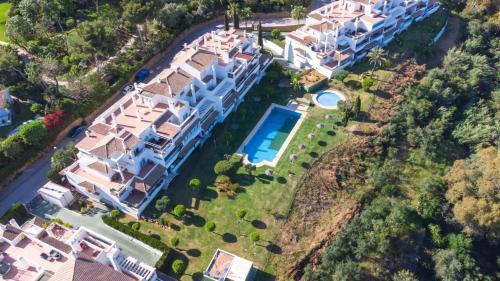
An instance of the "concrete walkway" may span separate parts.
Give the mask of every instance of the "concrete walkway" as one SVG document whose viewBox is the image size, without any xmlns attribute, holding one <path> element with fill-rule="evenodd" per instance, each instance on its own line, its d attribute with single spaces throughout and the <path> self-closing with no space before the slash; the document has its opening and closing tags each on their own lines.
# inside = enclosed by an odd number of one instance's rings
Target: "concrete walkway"
<svg viewBox="0 0 500 281">
<path fill-rule="evenodd" d="M 116 242 L 119 248 L 123 250 L 127 254 L 153 267 L 160 256 L 156 251 L 153 251 L 148 247 L 136 242 L 134 239 L 108 226 L 102 222 L 101 216 L 107 213 L 108 209 L 104 206 L 99 204 L 89 215 L 82 215 L 64 208 L 59 207 L 42 200 L 39 200 L 31 211 L 33 214 L 46 219 L 60 218 L 63 222 L 71 224 L 75 226 L 83 226 L 89 229 L 107 237 Z"/>
</svg>

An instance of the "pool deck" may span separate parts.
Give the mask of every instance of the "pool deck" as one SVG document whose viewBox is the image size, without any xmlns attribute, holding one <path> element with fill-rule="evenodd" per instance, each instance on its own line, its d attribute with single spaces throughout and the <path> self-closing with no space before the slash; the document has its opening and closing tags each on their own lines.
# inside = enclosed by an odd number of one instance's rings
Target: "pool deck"
<svg viewBox="0 0 500 281">
<path fill-rule="evenodd" d="M 341 100 L 345 101 L 346 99 L 346 97 L 340 90 L 332 88 L 327 88 L 329 89 L 319 91 L 313 94 L 312 95 L 312 99 L 315 105 L 321 108 L 328 109 L 337 109 L 337 105 L 333 106 L 327 106 L 320 103 L 317 99 L 318 94 L 324 92 L 332 92 L 336 94 L 340 97 Z"/>
<path fill-rule="evenodd" d="M 300 105 L 296 105 L 291 103 L 287 106 L 277 105 L 279 104 L 272 103 L 249 134 L 245 139 L 238 149 L 236 154 L 243 157 L 243 164 L 252 164 L 257 167 L 266 166 L 275 167 L 280 159 L 282 155 L 288 146 L 293 137 L 299 129 L 307 114 L 307 109 Z M 274 108 L 280 108 L 291 111 L 295 112 L 300 113 L 300 117 L 297 121 L 293 128 L 288 135 L 286 139 L 281 146 L 275 158 L 271 161 L 264 160 L 258 163 L 254 163 L 248 160 L 248 155 L 242 151 L 243 149 L 248 142 L 250 141 Z"/>
</svg>

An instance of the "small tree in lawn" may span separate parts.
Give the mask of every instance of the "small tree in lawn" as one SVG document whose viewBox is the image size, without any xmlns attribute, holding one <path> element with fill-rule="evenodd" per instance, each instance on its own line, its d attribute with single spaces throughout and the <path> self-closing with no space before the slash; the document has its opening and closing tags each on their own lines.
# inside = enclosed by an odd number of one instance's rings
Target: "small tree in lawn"
<svg viewBox="0 0 500 281">
<path fill-rule="evenodd" d="M 357 96 L 355 100 L 354 108 L 353 111 L 354 111 L 353 113 L 355 117 L 359 117 L 358 116 L 361 110 L 361 100 L 359 96 Z"/>
<path fill-rule="evenodd" d="M 197 194 L 198 194 L 200 190 L 202 185 L 200 180 L 196 178 L 190 179 L 189 186 L 194 193 Z"/>
<path fill-rule="evenodd" d="M 177 259 L 172 264 L 172 269 L 176 274 L 180 274 L 184 271 L 185 267 L 185 264 L 183 260 Z"/>
<path fill-rule="evenodd" d="M 378 48 L 373 48 L 367 55 L 369 62 L 372 67 L 371 73 L 370 76 L 373 76 L 374 71 L 376 67 L 380 67 L 387 61 L 386 56 L 387 56 L 385 52 L 382 48 L 376 47 Z"/>
<path fill-rule="evenodd" d="M 164 212 L 166 210 L 168 203 L 169 205 L 170 200 L 168 196 L 163 196 L 157 200 L 155 204 L 155 209 L 159 211 L 160 212 Z"/>
<path fill-rule="evenodd" d="M 254 231 L 250 233 L 250 238 L 252 241 L 255 249 L 255 247 L 257 242 L 260 241 L 260 235 L 259 233 Z"/>
<path fill-rule="evenodd" d="M 178 244 L 179 246 L 179 242 L 180 242 L 178 237 L 175 236 L 170 239 L 170 243 L 172 247 L 177 248 Z"/>
<path fill-rule="evenodd" d="M 184 205 L 183 204 L 179 204 L 175 206 L 173 210 L 173 213 L 176 217 L 181 218 L 186 214 L 186 209 Z"/>
<path fill-rule="evenodd" d="M 205 230 L 210 233 L 213 233 L 215 230 L 216 226 L 214 222 L 210 221 L 208 221 L 205 225 Z"/>
<path fill-rule="evenodd" d="M 240 235 L 240 224 L 241 222 L 245 217 L 247 213 L 247 211 L 245 209 L 241 208 L 237 210 L 236 209 L 235 215 L 237 218 L 238 228 L 238 232 Z"/>
<path fill-rule="evenodd" d="M 258 45 L 262 47 L 263 47 L 263 41 L 262 26 L 261 22 L 259 19 L 258 28 Z"/>
</svg>

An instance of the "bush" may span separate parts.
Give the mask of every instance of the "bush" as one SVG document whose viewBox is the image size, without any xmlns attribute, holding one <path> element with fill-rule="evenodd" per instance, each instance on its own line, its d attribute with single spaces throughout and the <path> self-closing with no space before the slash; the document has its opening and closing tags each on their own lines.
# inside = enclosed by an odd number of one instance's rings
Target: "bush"
<svg viewBox="0 0 500 281">
<path fill-rule="evenodd" d="M 101 218 L 105 224 L 115 229 L 136 239 L 152 247 L 161 251 L 162 255 L 155 265 L 156 268 L 165 271 L 165 267 L 169 259 L 170 249 L 166 244 L 157 239 L 135 230 L 126 225 L 119 222 L 113 219 L 108 216 L 102 216 Z"/>
<path fill-rule="evenodd" d="M 276 29 L 272 29 L 271 34 L 272 38 L 277 40 L 281 38 L 281 32 L 280 30 L 275 28 Z"/>
<path fill-rule="evenodd" d="M 109 214 L 110 218 L 115 219 L 119 216 L 120 216 L 120 211 L 115 209 L 109 212 L 111 213 Z"/>
<path fill-rule="evenodd" d="M 136 222 L 132 224 L 131 228 L 136 231 L 138 231 L 140 228 L 140 223 L 138 222 Z"/>
<path fill-rule="evenodd" d="M 214 167 L 214 172 L 218 175 L 226 175 L 230 174 L 233 168 L 233 163 L 228 160 L 220 160 L 222 161 L 218 161 Z"/>
<path fill-rule="evenodd" d="M 42 113 L 43 109 L 42 105 L 38 103 L 33 103 L 30 107 L 30 109 L 33 113 L 37 115 L 41 113 Z"/>
<path fill-rule="evenodd" d="M 184 261 L 178 259 L 174 261 L 172 265 L 172 269 L 175 273 L 180 274 L 184 271 L 185 267 L 185 265 Z"/>
<path fill-rule="evenodd" d="M 370 77 L 366 77 L 362 79 L 361 85 L 364 91 L 369 91 L 370 89 L 374 84 L 374 79 Z"/>
<path fill-rule="evenodd" d="M 202 184 L 200 180 L 196 178 L 192 178 L 194 179 L 191 179 L 189 183 L 189 187 L 196 193 L 198 193 L 200 191 L 201 187 Z"/>
<path fill-rule="evenodd" d="M 215 230 L 216 226 L 214 222 L 210 221 L 205 224 L 205 229 L 209 232 L 213 232 Z"/>
<path fill-rule="evenodd" d="M 16 221 L 19 225 L 23 224 L 31 217 L 30 215 L 24 206 L 24 205 L 19 202 L 18 202 L 14 204 L 13 204 L 7 211 L 0 219 L 0 223 L 4 224 L 8 223 L 11 219 L 15 219 Z"/>
<path fill-rule="evenodd" d="M 167 196 L 163 196 L 157 200 L 155 204 L 155 209 L 161 212 L 166 210 L 167 206 L 170 201 L 169 197 Z"/>
<path fill-rule="evenodd" d="M 184 205 L 180 204 L 179 204 L 177 205 L 176 205 L 173 211 L 173 214 L 178 217 L 183 217 L 185 215 L 186 211 L 186 207 Z"/>
<path fill-rule="evenodd" d="M 44 143 L 45 139 L 47 136 L 47 131 L 42 121 L 35 121 L 22 125 L 19 131 L 19 135 L 23 141 L 25 143 L 29 145 L 35 146 L 39 146 Z"/>
<path fill-rule="evenodd" d="M 69 114 L 63 111 L 59 110 L 56 111 L 48 114 L 44 116 L 43 122 L 44 122 L 46 128 L 50 131 L 54 130 L 55 129 L 61 125 L 66 119 L 69 115 Z"/>
<path fill-rule="evenodd" d="M 342 81 L 348 76 L 349 72 L 343 69 L 339 71 L 332 77 L 335 79 L 339 81 Z"/>
</svg>

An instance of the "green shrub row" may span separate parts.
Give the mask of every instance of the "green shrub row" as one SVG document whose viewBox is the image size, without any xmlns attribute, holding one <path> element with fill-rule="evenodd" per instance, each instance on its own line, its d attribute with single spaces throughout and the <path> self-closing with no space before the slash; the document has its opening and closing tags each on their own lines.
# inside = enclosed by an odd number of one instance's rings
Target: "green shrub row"
<svg viewBox="0 0 500 281">
<path fill-rule="evenodd" d="M 169 260 L 169 256 L 171 249 L 166 244 L 155 238 L 149 236 L 139 231 L 133 229 L 127 225 L 119 222 L 113 219 L 108 216 L 102 216 L 103 222 L 109 226 L 134 238 L 152 247 L 161 251 L 162 255 L 156 263 L 155 266 L 158 270 L 162 271 L 166 271 L 168 267 L 166 265 Z"/>
</svg>

